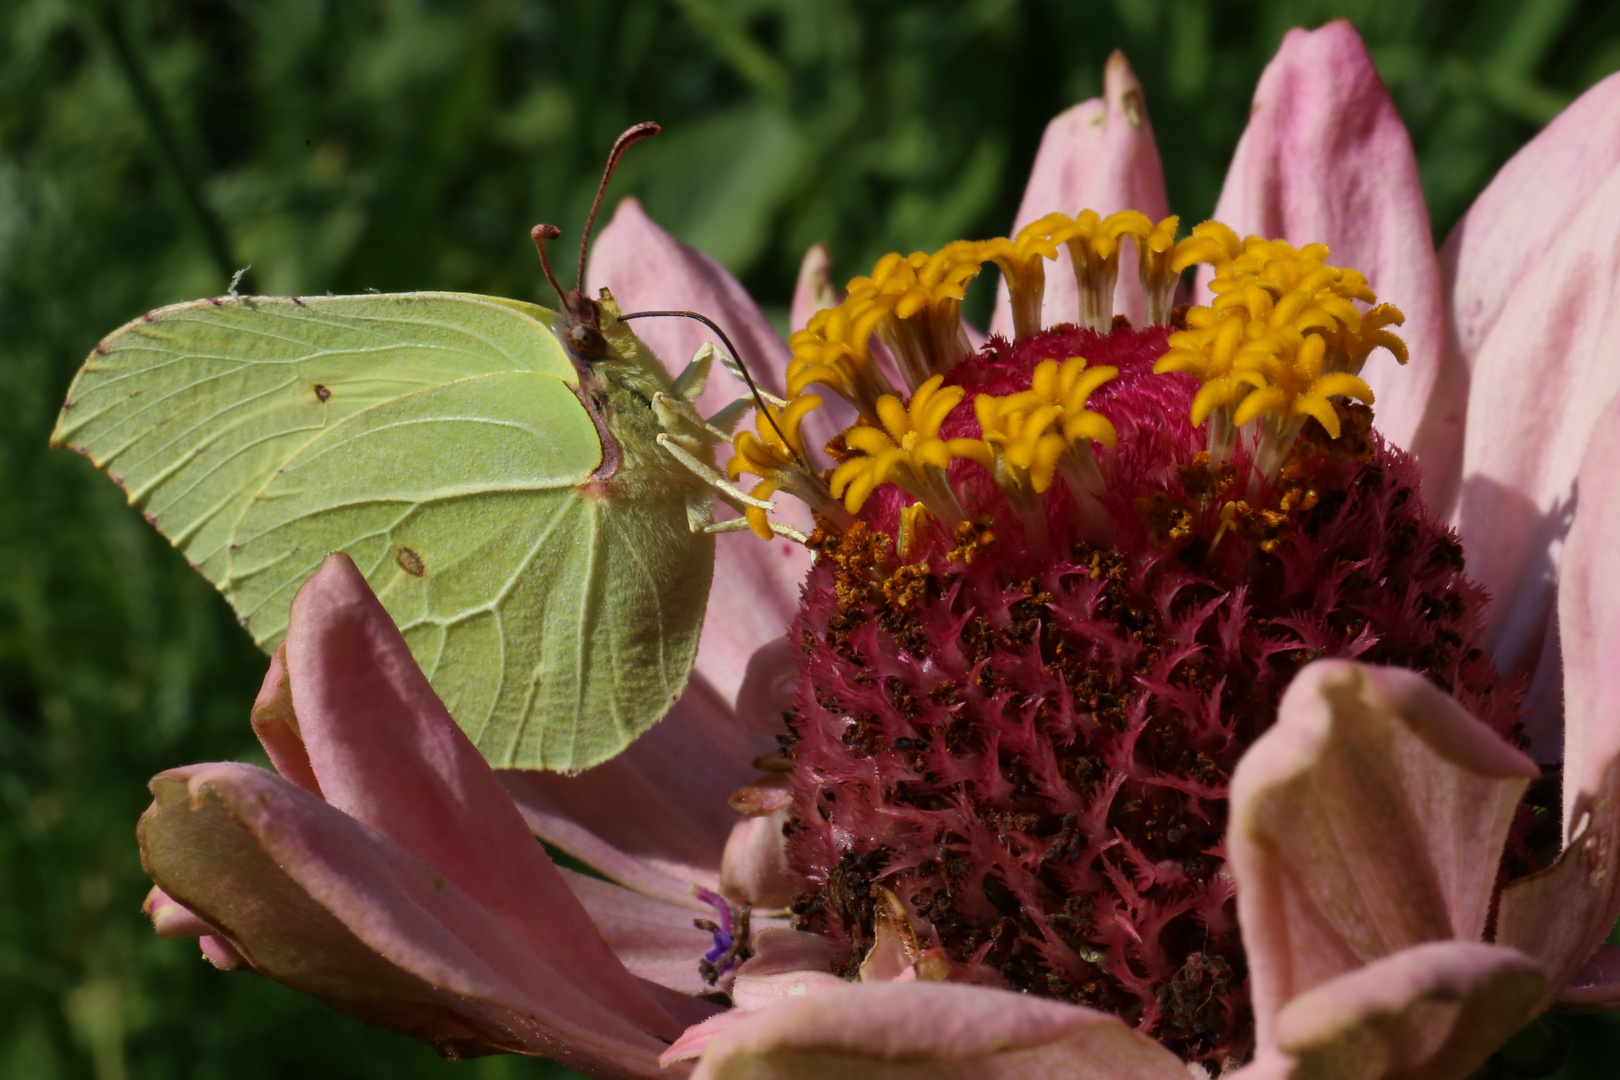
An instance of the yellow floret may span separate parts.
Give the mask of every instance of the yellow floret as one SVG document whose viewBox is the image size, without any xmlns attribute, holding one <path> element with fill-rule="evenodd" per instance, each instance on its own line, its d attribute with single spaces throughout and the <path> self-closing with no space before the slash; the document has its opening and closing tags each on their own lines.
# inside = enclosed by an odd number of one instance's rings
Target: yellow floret
<svg viewBox="0 0 1620 1080">
<path fill-rule="evenodd" d="M 916 390 L 909 403 L 902 404 L 898 398 L 888 394 L 875 403 L 879 425 L 859 424 L 845 432 L 844 442 L 853 455 L 837 467 L 830 481 L 833 495 L 842 498 L 847 511 L 856 513 L 879 484 L 893 482 L 928 503 L 938 496 L 942 481 L 938 476 L 954 458 L 970 458 L 990 468 L 994 460 L 988 447 L 978 439 L 941 439 L 937 431 L 947 416 L 963 399 L 965 392 L 959 387 L 943 387 L 943 376 L 935 375 Z"/>
</svg>

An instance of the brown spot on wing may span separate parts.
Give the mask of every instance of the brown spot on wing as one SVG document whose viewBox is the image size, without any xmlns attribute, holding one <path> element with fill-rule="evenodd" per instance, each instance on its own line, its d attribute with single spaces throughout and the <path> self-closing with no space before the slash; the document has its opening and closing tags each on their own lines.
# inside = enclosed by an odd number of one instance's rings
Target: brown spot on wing
<svg viewBox="0 0 1620 1080">
<path fill-rule="evenodd" d="M 290 298 L 294 304 L 300 307 L 306 307 L 308 306 L 299 296 L 294 296 Z"/>
<path fill-rule="evenodd" d="M 331 392 L 329 388 L 322 384 L 317 383 L 313 385 L 314 394 L 320 402 L 324 403 L 331 397 Z"/>
<path fill-rule="evenodd" d="M 396 561 L 402 570 L 415 577 L 425 577 L 425 562 L 417 551 L 407 546 L 401 546 L 396 554 Z"/>
</svg>

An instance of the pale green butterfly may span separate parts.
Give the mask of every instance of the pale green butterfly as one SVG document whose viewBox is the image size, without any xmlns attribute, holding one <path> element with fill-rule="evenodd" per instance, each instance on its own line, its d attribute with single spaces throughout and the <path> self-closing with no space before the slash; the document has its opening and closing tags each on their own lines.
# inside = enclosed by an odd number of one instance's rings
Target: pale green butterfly
<svg viewBox="0 0 1620 1080">
<path fill-rule="evenodd" d="M 532 233 L 564 313 L 519 301 L 451 292 L 310 298 L 223 297 L 156 309 L 98 343 L 71 386 L 51 442 L 85 453 L 228 600 L 257 643 L 270 652 L 284 635 L 290 599 L 330 550 L 347 552 L 364 573 L 452 714 L 492 764 L 573 771 L 610 759 L 665 714 L 685 685 L 696 651 L 713 565 L 714 533 L 742 524 L 712 520 L 715 487 L 731 502 L 758 505 L 714 470 L 711 447 L 727 438 L 747 398 L 706 422 L 692 407 L 708 375 L 713 350 L 706 349 L 674 380 L 629 327 L 605 289 L 600 301 L 556 286 L 543 243 L 560 232 L 543 224 Z M 657 125 L 630 128 L 615 144 L 581 243 L 580 267 L 603 190 L 622 151 Z"/>
</svg>

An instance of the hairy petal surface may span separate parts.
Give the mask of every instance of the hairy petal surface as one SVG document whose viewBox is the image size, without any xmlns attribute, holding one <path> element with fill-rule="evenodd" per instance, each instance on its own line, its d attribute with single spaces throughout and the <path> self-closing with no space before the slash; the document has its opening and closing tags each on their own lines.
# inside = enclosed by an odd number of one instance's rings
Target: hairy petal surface
<svg viewBox="0 0 1620 1080">
<path fill-rule="evenodd" d="M 1412 360 L 1404 371 L 1384 349 L 1372 354 L 1362 375 L 1377 395 L 1377 425 L 1384 437 L 1417 456 L 1425 475 L 1455 472 L 1454 446 L 1419 430 L 1439 373 L 1442 343 L 1440 277 L 1416 163 L 1408 133 L 1357 32 L 1342 18 L 1314 31 L 1290 30 L 1263 74 L 1254 95 L 1250 121 L 1235 152 L 1214 216 L 1242 234 L 1257 234 L 1301 245 L 1319 241 L 1332 248 L 1332 264 L 1361 269 L 1380 299 L 1398 306 L 1407 318 L 1401 330 Z M 1200 302 L 1208 303 L 1207 284 L 1200 286 Z"/>
<path fill-rule="evenodd" d="M 1032 1080 L 1188 1080 L 1187 1069 L 1173 1054 L 1110 1014 L 998 990 L 953 983 L 890 982 L 832 987 L 798 1001 L 747 1014 L 713 1037 L 694 1076 L 708 1080 L 803 1080 L 857 1076 L 874 1080 L 937 1078 Z"/>
<path fill-rule="evenodd" d="M 151 782 L 155 800 L 138 829 L 144 868 L 165 891 L 220 931 L 255 969 L 297 989 L 319 996 L 344 1012 L 432 1043 L 443 1052 L 464 1055 L 500 1051 L 540 1053 L 609 1075 L 654 1075 L 661 1042 L 617 1010 L 602 1007 L 600 988 L 575 982 L 452 882 L 403 848 L 280 777 L 252 766 L 228 763 L 194 766 L 161 774 Z"/>
<path fill-rule="evenodd" d="M 1156 221 L 1169 214 L 1163 172 L 1140 83 L 1122 52 L 1114 52 L 1104 68 L 1104 96 L 1071 107 L 1047 124 L 1014 224 L 1013 232 L 1051 212 L 1073 215 L 1090 208 L 1105 216 L 1120 210 L 1136 209 Z M 1067 254 L 1060 249 L 1060 258 L 1045 264 L 1046 284 L 1042 322 L 1047 326 L 1076 321 L 1079 315 L 1077 283 Z M 1114 308 L 1140 326 L 1145 312 L 1134 245 L 1128 241 L 1122 254 Z M 1010 336 L 1013 328 L 1009 295 L 1004 282 L 1000 285 L 990 332 Z"/>
<path fill-rule="evenodd" d="M 1583 966 L 1620 916 L 1620 542 L 1620 490 L 1614 482 L 1614 464 L 1620 457 L 1620 395 L 1606 406 L 1581 470 L 1575 519 L 1565 551 L 1557 598 L 1565 674 L 1566 736 L 1563 788 L 1565 850 L 1553 867 L 1509 885 L 1502 894 L 1497 939 L 1539 959 L 1548 977 L 1548 1003 Z"/>
<path fill-rule="evenodd" d="M 1277 722 L 1244 756 L 1233 776 L 1227 845 L 1232 868 L 1238 880 L 1238 910 L 1248 961 L 1258 1036 L 1264 1046 L 1280 1008 L 1293 997 L 1377 959 L 1430 940 L 1476 940 L 1484 929 L 1497 863 L 1517 801 L 1538 767 L 1423 677 L 1402 669 L 1370 667 L 1347 661 L 1320 661 L 1303 668 L 1281 700 Z"/>
<path fill-rule="evenodd" d="M 1303 993 L 1286 1004 L 1275 1019 L 1275 1049 L 1293 1059 L 1288 1080 L 1464 1080 L 1527 1021 L 1545 983 L 1533 960 L 1511 949 L 1471 942 L 1437 942 L 1404 949 Z"/>
</svg>

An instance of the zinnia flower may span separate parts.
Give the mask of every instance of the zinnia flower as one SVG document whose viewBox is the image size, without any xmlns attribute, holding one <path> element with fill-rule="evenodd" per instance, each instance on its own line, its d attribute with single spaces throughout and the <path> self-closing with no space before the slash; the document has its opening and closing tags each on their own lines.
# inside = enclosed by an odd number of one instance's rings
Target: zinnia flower
<svg viewBox="0 0 1620 1080">
<path fill-rule="evenodd" d="M 744 534 L 725 537 L 693 683 L 670 716 L 616 760 L 576 777 L 491 771 L 451 721 L 353 564 L 333 555 L 299 595 L 252 721 L 279 774 L 231 763 L 161 773 L 140 831 L 159 933 L 197 936 L 216 965 L 249 967 L 452 1053 L 543 1053 L 600 1075 L 655 1075 L 697 1056 L 696 1076 L 949 1075 L 1185 1079 L 1189 1069 L 1265 1077 L 1462 1077 L 1552 1003 L 1620 1006 L 1620 959 L 1600 944 L 1620 912 L 1620 489 L 1606 473 L 1620 451 L 1620 367 L 1611 360 L 1620 271 L 1620 81 L 1591 89 L 1507 165 L 1435 256 L 1408 137 L 1358 38 L 1346 22 L 1288 36 L 1264 75 L 1213 223 L 1177 238 L 1139 86 L 1121 57 L 1109 62 L 1104 95 L 1049 126 L 1013 237 L 885 260 L 838 297 L 822 250 L 806 257 L 789 348 L 718 265 L 673 241 L 628 200 L 598 241 L 591 272 L 627 308 L 700 309 L 726 326 L 753 370 L 787 397 L 738 438 L 730 477 L 757 476 L 757 497 L 799 495 L 820 514 L 807 548 Z M 965 282 L 993 261 L 1008 283 L 987 343 L 959 320 Z M 694 353 L 701 330 L 642 322 L 637 331 L 669 363 Z M 530 832 L 599 870 L 610 882 L 554 868 Z M 1199 307 L 1171 310 L 1182 269 L 1200 262 Z M 812 451 L 833 435 L 834 469 L 817 469 Z"/>
</svg>

